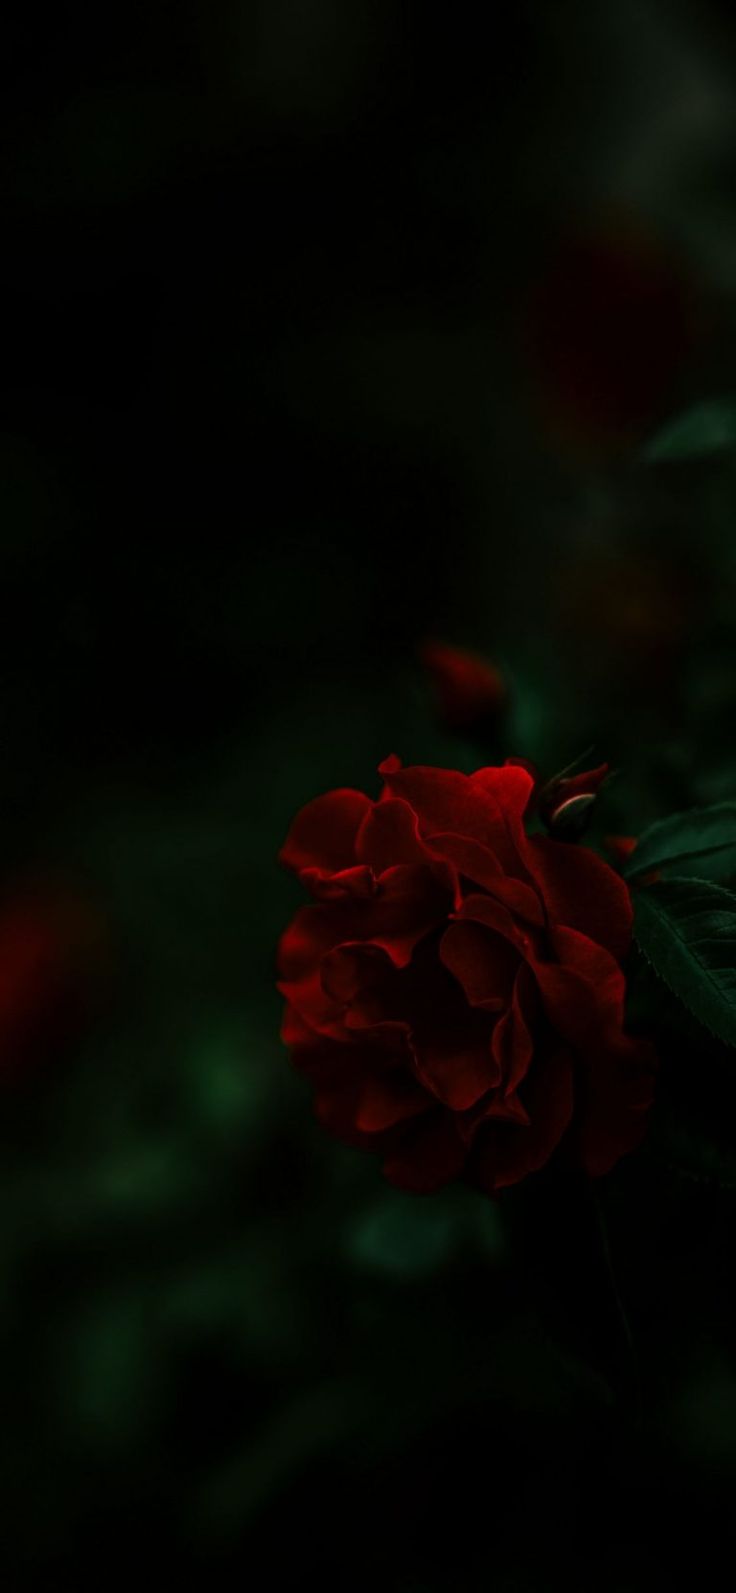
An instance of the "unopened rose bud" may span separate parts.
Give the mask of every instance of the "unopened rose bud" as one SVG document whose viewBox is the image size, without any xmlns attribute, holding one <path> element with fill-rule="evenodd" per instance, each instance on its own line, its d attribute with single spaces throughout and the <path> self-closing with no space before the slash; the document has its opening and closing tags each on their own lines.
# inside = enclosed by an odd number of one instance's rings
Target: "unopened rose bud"
<svg viewBox="0 0 736 1593">
<path fill-rule="evenodd" d="M 557 839 L 574 841 L 580 838 L 588 826 L 599 790 L 609 774 L 609 764 L 604 764 L 595 769 L 571 777 L 557 776 L 540 790 L 538 805 L 539 813 L 550 835 Z"/>
<path fill-rule="evenodd" d="M 501 672 L 479 654 L 443 643 L 431 641 L 424 644 L 420 651 L 420 660 L 429 678 L 435 699 L 438 715 L 444 727 L 452 733 L 483 740 L 495 731 L 498 719 L 506 701 L 507 691 Z"/>
</svg>

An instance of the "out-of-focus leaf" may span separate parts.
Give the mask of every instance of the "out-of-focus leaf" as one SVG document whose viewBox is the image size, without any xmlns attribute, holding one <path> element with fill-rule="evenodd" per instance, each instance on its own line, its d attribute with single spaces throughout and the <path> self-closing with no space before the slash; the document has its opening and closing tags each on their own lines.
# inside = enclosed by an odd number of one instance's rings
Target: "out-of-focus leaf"
<svg viewBox="0 0 736 1593">
<path fill-rule="evenodd" d="M 675 814 L 650 826 L 639 839 L 635 850 L 628 860 L 624 871 L 627 879 L 675 865 L 679 874 L 689 874 L 691 863 L 698 878 L 725 880 L 736 874 L 736 801 L 727 801 L 708 807 Z"/>
<path fill-rule="evenodd" d="M 236 1139 L 242 1144 L 245 1138 L 261 1131 L 274 1086 L 279 1084 L 281 1056 L 277 1053 L 275 1064 L 271 1066 L 278 1041 L 272 1034 L 256 1032 L 244 1022 L 228 1024 L 213 1015 L 194 1040 L 182 1062 L 183 1099 L 196 1125 L 230 1141 Z"/>
<path fill-rule="evenodd" d="M 482 1256 L 481 1265 L 499 1261 L 505 1249 L 506 1235 L 498 1204 L 470 1188 L 454 1187 L 429 1201 L 389 1192 L 374 1206 L 359 1215 L 349 1235 L 348 1251 L 354 1263 L 373 1271 L 408 1277 L 429 1273 L 449 1260 L 460 1250 L 466 1250 Z"/>
<path fill-rule="evenodd" d="M 92 1444 L 109 1443 L 117 1447 L 134 1437 L 153 1394 L 149 1331 L 142 1299 L 131 1290 L 94 1301 L 80 1320 L 75 1320 L 73 1341 L 66 1346 L 64 1390 L 65 1402 Z"/>
<path fill-rule="evenodd" d="M 736 1045 L 736 895 L 710 882 L 697 879 L 671 879 L 650 885 L 636 896 L 635 933 L 638 944 L 661 978 L 708 1029 L 727 1044 Z"/>
<path fill-rule="evenodd" d="M 359 1219 L 350 1236 L 349 1249 L 353 1259 L 369 1269 L 399 1275 L 414 1276 L 427 1272 L 444 1260 L 448 1252 L 455 1224 L 455 1215 L 439 1202 L 428 1202 L 403 1195 L 389 1195 Z"/>
<path fill-rule="evenodd" d="M 643 457 L 646 462 L 672 461 L 703 457 L 732 448 L 736 442 L 736 398 L 722 398 L 700 403 L 672 421 L 656 434 L 644 448 Z"/>
<path fill-rule="evenodd" d="M 227 1531 L 240 1529 L 244 1519 L 249 1520 L 265 1502 L 287 1484 L 290 1477 L 342 1439 L 356 1423 L 369 1417 L 364 1392 L 354 1383 L 336 1381 L 310 1389 L 276 1412 L 260 1433 L 254 1435 L 246 1450 L 237 1456 L 224 1468 L 208 1476 L 199 1501 L 201 1524 Z"/>
</svg>

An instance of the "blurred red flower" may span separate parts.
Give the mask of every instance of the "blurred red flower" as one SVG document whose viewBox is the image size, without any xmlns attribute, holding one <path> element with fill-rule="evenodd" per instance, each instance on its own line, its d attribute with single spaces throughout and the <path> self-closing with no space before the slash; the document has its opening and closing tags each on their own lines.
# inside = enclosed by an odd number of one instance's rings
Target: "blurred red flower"
<svg viewBox="0 0 736 1593">
<path fill-rule="evenodd" d="M 0 1077 L 14 1076 L 53 1057 L 77 1036 L 93 1006 L 105 936 L 100 919 L 89 903 L 62 886 L 27 886 L 0 905 Z"/>
<path fill-rule="evenodd" d="M 437 641 L 426 641 L 420 649 L 420 659 L 431 684 L 440 720 L 451 733 L 483 735 L 494 729 L 497 717 L 506 700 L 506 687 L 500 671 L 478 653 Z"/>
</svg>

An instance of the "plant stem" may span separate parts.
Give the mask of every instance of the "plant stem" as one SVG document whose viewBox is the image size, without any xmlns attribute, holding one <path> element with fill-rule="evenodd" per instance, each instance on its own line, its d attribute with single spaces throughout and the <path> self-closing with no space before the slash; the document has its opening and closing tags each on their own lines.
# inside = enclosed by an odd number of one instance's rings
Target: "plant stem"
<svg viewBox="0 0 736 1593">
<path fill-rule="evenodd" d="M 638 1405 L 640 1391 L 640 1368 L 631 1325 L 620 1290 L 613 1260 L 608 1230 L 601 1200 L 592 1182 L 590 1188 L 592 1205 L 602 1258 L 610 1292 L 615 1305 L 619 1340 L 622 1347 L 623 1377 L 624 1390 L 631 1394 Z"/>
</svg>

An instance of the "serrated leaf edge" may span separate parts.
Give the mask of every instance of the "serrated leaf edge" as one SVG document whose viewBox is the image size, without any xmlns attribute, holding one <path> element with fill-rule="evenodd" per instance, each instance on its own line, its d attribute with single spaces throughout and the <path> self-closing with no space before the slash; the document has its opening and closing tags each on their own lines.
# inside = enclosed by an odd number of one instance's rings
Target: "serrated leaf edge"
<svg viewBox="0 0 736 1593">
<path fill-rule="evenodd" d="M 727 1040 L 709 1023 L 701 1017 L 674 987 L 669 979 L 655 964 L 636 933 L 636 918 L 634 924 L 634 939 L 643 956 L 661 982 L 665 984 L 679 1002 L 695 1019 L 706 1030 L 720 1043 L 734 1050 L 734 1042 Z M 713 882 L 694 877 L 671 878 L 668 884 L 681 884 L 690 887 L 700 885 L 709 890 L 715 890 L 731 898 L 736 912 L 736 894 Z M 721 994 L 714 982 L 708 970 L 703 969 L 720 998 Z M 685 945 L 680 935 L 676 937 Z"/>
<path fill-rule="evenodd" d="M 736 820 L 736 797 L 719 803 L 714 803 L 683 810 L 654 821 L 638 839 L 637 847 L 626 863 L 623 873 L 626 880 L 635 878 L 637 874 L 647 872 L 653 868 L 666 867 L 681 860 L 685 861 L 700 856 L 709 856 L 736 846 L 736 834 L 733 841 L 720 843 L 715 846 L 703 847 L 686 853 L 681 852 L 671 859 L 663 859 L 659 862 L 638 862 L 637 855 L 639 848 L 653 832 L 677 819 L 696 822 L 701 817 L 710 813 L 715 809 L 727 808 L 733 806 Z M 707 884 L 712 882 L 702 881 Z"/>
</svg>

